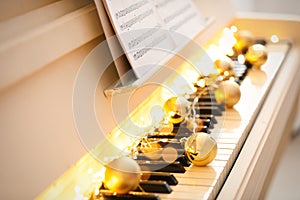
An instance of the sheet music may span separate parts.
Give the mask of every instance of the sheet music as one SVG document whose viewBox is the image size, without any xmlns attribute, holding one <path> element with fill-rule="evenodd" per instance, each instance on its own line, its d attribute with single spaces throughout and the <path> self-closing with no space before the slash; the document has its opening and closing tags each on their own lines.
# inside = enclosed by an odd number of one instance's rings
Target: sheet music
<svg viewBox="0 0 300 200">
<path fill-rule="evenodd" d="M 112 38 L 106 40 L 112 55 L 118 74 L 120 78 L 121 84 L 125 85 L 127 83 L 134 79 L 135 79 L 133 72 L 132 74 L 132 69 L 130 64 L 127 59 L 121 46 L 118 40 L 114 38 L 115 36 L 115 32 L 110 21 L 108 16 L 105 10 L 102 0 L 98 0 L 100 1 L 95 1 L 96 6 L 99 14 L 103 30 L 106 36 L 106 38 Z"/>
<path fill-rule="evenodd" d="M 177 48 L 186 44 L 186 43 L 197 34 L 198 34 L 203 27 L 204 20 L 194 5 L 191 0 L 121 0 L 103 0 L 105 7 L 114 29 L 117 35 L 136 76 L 139 78 L 143 76 L 154 68 L 164 64 L 165 60 L 175 53 Z M 178 34 L 174 34 L 172 31 L 179 33 L 180 39 L 176 38 Z"/>
<path fill-rule="evenodd" d="M 162 19 L 165 24 L 166 28 L 169 30 L 172 35 L 172 37 L 175 41 L 177 46 L 183 46 L 189 41 L 195 37 L 204 27 L 205 23 L 204 17 L 202 17 L 192 1 L 186 0 L 156 0 L 153 1 L 159 15 Z M 183 41 L 184 39 L 185 37 L 185 41 Z"/>
</svg>

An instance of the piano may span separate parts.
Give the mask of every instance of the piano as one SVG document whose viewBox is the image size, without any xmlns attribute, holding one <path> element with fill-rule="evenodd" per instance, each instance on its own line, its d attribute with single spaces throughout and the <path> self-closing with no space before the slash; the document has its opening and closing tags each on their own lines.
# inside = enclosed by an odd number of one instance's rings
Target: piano
<svg viewBox="0 0 300 200">
<path fill-rule="evenodd" d="M 44 149 L 39 145 L 46 155 L 39 158 L 29 158 L 37 166 L 47 166 L 51 172 L 52 165 L 58 168 L 45 183 L 52 182 L 37 192 L 29 189 L 39 199 L 103 199 L 103 182 L 105 169 L 104 164 L 98 160 L 106 162 L 112 158 L 129 154 L 131 149 L 149 132 L 149 121 L 162 117 L 158 114 L 166 100 L 175 96 L 160 85 L 160 83 L 184 96 L 191 83 L 182 82 L 181 78 L 192 79 L 193 69 L 184 60 L 177 56 L 172 57 L 165 66 L 135 88 L 111 89 L 111 84 L 118 80 L 116 69 L 112 63 L 103 73 L 100 66 L 104 65 L 105 59 L 111 56 L 108 46 L 98 47 L 105 39 L 94 2 L 88 1 L 80 7 L 48 20 L 46 26 L 37 26 L 35 30 L 22 37 L 17 35 L 7 40 L 4 34 L 1 55 L 3 64 L 7 64 L 12 57 L 6 55 L 14 50 L 20 59 L 10 64 L 11 68 L 5 71 L 0 86 L 3 105 L 16 106 L 20 100 L 8 104 L 7 99 L 19 96 L 26 91 L 34 96 L 44 89 L 57 90 L 55 94 L 64 96 L 63 103 L 57 102 L 49 105 L 60 107 L 63 116 L 58 118 L 69 125 L 54 123 L 48 131 L 47 117 L 56 118 L 60 113 L 50 113 L 43 119 L 39 117 L 39 110 L 33 106 L 34 100 L 24 100 L 29 102 L 35 119 L 40 123 L 40 127 L 32 132 L 39 131 L 51 143 L 63 143 L 56 149 Z M 165 193 L 152 191 L 146 193 L 131 191 L 128 199 L 145 199 L 149 198 L 186 200 L 203 199 L 254 199 L 263 198 L 277 163 L 290 136 L 299 96 L 300 53 L 300 18 L 289 16 L 252 13 L 236 13 L 228 0 L 215 0 L 211 1 L 193 0 L 197 7 L 208 20 L 207 26 L 194 38 L 194 43 L 208 51 L 212 46 L 217 44 L 226 28 L 236 27 L 240 30 L 249 30 L 256 38 L 267 41 L 268 60 L 260 69 L 250 68 L 240 82 L 241 99 L 233 108 L 221 110 L 221 115 L 211 116 L 217 121 L 207 130 L 216 141 L 218 146 L 216 159 L 206 166 L 199 167 L 192 164 L 184 166 L 182 173 L 171 173 L 179 183 L 169 185 L 171 191 Z M 195 49 L 194 45 L 187 44 L 181 53 L 189 58 L 197 58 L 203 49 Z M 11 73 L 23 62 L 28 60 L 26 56 L 39 56 L 38 60 L 25 62 L 23 72 Z M 53 8 L 65 8 L 69 6 L 67 2 L 57 2 L 52 4 Z M 125 199 L 124 196 L 108 192 L 107 198 Z M 44 45 L 49 45 L 48 57 L 44 51 L 39 52 L 38 49 L 44 49 Z M 31 49 L 37 54 L 31 55 L 24 53 L 26 49 Z M 53 159 L 47 151 L 59 151 Z M 78 138 L 76 144 L 69 144 L 65 139 L 74 142 L 74 137 Z M 46 134 L 58 131 L 60 135 L 46 136 Z M 3 107 L 1 117 L 8 113 Z M 12 192 L 7 192 L 8 196 L 18 195 Z M 23 18 L 8 23 L 22 22 Z M 14 184 L 6 179 L 8 187 Z M 53 98 L 51 94 L 47 94 L 46 98 Z M 46 105 L 49 100 L 41 99 Z M 46 78 L 42 85 L 37 84 Z M 58 73 L 62 77 L 54 77 Z M 133 131 L 133 135 L 125 134 Z M 43 141 L 43 145 L 47 145 L 47 141 Z M 33 147 L 38 145 L 33 141 Z M 72 34 L 69 30 L 76 30 Z M 59 82 L 52 83 L 52 79 Z M 30 19 L 29 15 L 24 19 Z"/>
</svg>

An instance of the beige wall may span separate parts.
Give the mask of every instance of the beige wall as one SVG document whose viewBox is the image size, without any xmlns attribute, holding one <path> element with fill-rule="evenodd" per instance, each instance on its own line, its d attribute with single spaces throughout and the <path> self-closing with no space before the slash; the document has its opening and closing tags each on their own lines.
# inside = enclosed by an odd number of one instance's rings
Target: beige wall
<svg viewBox="0 0 300 200">
<path fill-rule="evenodd" d="M 300 15 L 300 1 L 298 0 L 231 0 L 235 6 L 238 11 L 254 11 L 263 12 L 278 13 L 293 14 Z"/>
<path fill-rule="evenodd" d="M 59 0 L 1 0 L 0 5 L 0 21 L 6 20 L 15 16 L 23 14 L 35 9 L 39 8 L 46 5 L 54 2 Z"/>
</svg>

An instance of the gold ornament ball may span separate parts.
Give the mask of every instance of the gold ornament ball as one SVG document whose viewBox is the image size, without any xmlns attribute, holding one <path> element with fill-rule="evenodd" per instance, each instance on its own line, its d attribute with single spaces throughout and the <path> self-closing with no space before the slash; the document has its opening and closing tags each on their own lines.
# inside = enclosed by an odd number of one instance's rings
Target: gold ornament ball
<svg viewBox="0 0 300 200">
<path fill-rule="evenodd" d="M 268 56 L 267 52 L 266 47 L 260 44 L 256 44 L 249 47 L 249 48 L 246 54 L 246 60 L 254 66 L 258 68 L 260 68 L 267 60 Z"/>
<path fill-rule="evenodd" d="M 250 31 L 244 30 L 239 30 L 235 35 L 235 37 L 237 41 L 235 45 L 234 44 L 234 49 L 240 53 L 242 53 L 246 50 L 252 45 L 255 43 L 254 37 Z"/>
<path fill-rule="evenodd" d="M 226 105 L 226 107 L 231 108 L 240 100 L 241 94 L 240 88 L 238 84 L 236 82 L 229 80 L 225 81 L 223 81 L 215 91 L 215 97 L 218 103 L 222 103 Z"/>
<path fill-rule="evenodd" d="M 163 108 L 165 112 L 169 119 L 169 121 L 173 123 L 173 124 L 177 124 L 183 121 L 188 112 L 189 107 L 189 103 L 185 98 L 181 97 L 172 97 L 165 102 Z"/>
<path fill-rule="evenodd" d="M 192 134 L 185 143 L 185 152 L 188 158 L 194 165 L 199 166 L 204 166 L 208 164 L 214 160 L 216 156 L 217 152 L 217 144 L 215 140 L 206 133 L 200 132 Z"/>
<path fill-rule="evenodd" d="M 225 72 L 226 71 L 232 71 L 234 67 L 234 64 L 232 60 L 228 57 L 224 57 L 220 59 L 217 59 L 214 63 L 214 64 L 216 68 L 219 72 L 221 74 Z"/>
<path fill-rule="evenodd" d="M 120 194 L 124 194 L 136 189 L 138 187 L 140 179 L 141 174 L 141 170 L 139 165 L 132 159 L 128 157 L 122 157 L 115 159 L 110 162 L 106 165 L 105 177 L 103 182 L 108 189 L 112 191 Z"/>
</svg>

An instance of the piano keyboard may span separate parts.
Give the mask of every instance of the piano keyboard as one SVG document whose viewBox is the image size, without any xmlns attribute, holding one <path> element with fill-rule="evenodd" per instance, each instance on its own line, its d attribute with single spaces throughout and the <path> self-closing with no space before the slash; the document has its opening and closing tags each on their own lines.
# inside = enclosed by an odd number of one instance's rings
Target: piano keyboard
<svg viewBox="0 0 300 200">
<path fill-rule="evenodd" d="M 206 199 L 215 199 L 223 185 L 248 135 L 248 134 L 272 83 L 280 66 L 289 50 L 289 42 L 283 42 L 276 44 L 267 44 L 268 60 L 261 70 L 253 69 L 247 69 L 242 66 L 238 66 L 234 69 L 239 72 L 242 71 L 237 82 L 241 83 L 241 88 L 242 96 L 238 104 L 232 109 L 227 109 L 222 105 L 218 105 L 214 100 L 204 96 L 196 105 L 201 112 L 195 115 L 205 120 L 201 131 L 209 133 L 217 141 L 218 147 L 218 151 L 215 160 L 206 166 L 202 167 L 195 166 L 187 161 L 181 156 L 174 162 L 169 164 L 161 160 L 151 160 L 141 154 L 136 157 L 137 161 L 143 171 L 158 171 L 153 173 L 154 180 L 141 181 L 141 189 L 137 192 L 135 191 L 125 195 L 117 195 L 103 189 L 101 194 L 95 199 L 166 199 L 183 200 Z M 177 149 L 179 156 L 184 154 L 183 146 L 180 149 L 180 138 L 189 136 L 192 133 L 183 127 L 183 131 L 173 135 L 160 133 L 147 136 L 154 141 L 169 141 L 171 146 Z"/>
</svg>

